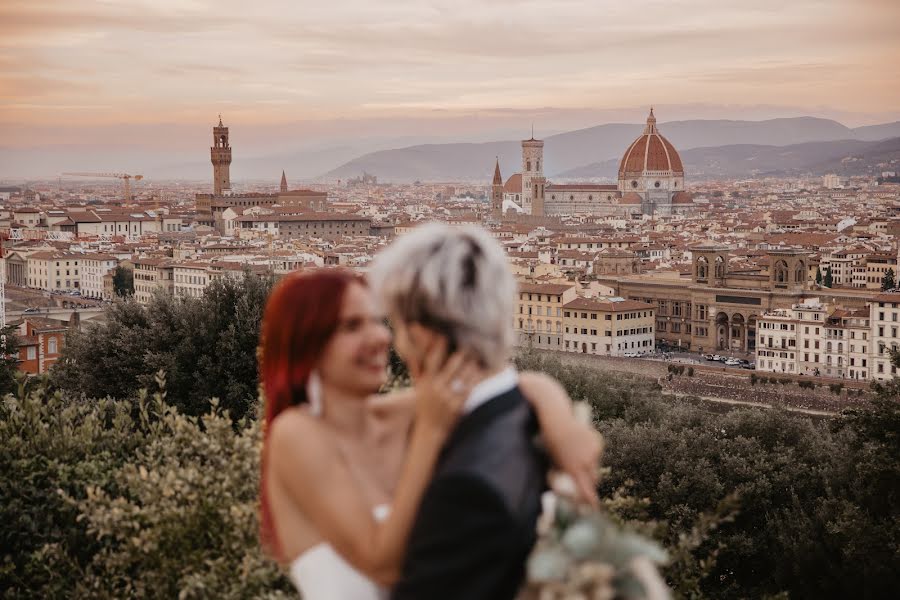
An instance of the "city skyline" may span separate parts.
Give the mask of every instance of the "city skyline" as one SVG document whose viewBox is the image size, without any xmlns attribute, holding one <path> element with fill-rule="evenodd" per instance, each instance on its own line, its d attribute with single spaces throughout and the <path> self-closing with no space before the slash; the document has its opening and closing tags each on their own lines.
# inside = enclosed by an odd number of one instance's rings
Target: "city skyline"
<svg viewBox="0 0 900 600">
<path fill-rule="evenodd" d="M 95 145 L 120 141 L 123 132 L 144 129 L 138 143 L 167 144 L 154 130 L 208 122 L 219 111 L 234 123 L 275 131 L 282 127 L 313 142 L 362 135 L 377 137 L 499 135 L 538 119 L 544 132 L 578 128 L 605 122 L 641 122 L 649 104 L 665 105 L 667 118 L 763 118 L 804 115 L 834 118 L 851 127 L 900 119 L 900 87 L 891 62 L 900 50 L 893 28 L 900 6 L 888 0 L 848 1 L 744 2 L 726 7 L 712 1 L 615 3 L 581 2 L 387 2 L 342 2 L 309 10 L 284 2 L 266 3 L 248 16 L 236 2 L 83 2 L 76 6 L 54 1 L 38 3 L 13 0 L 0 8 L 1 128 L 5 147 L 84 143 L 88 130 Z"/>
</svg>

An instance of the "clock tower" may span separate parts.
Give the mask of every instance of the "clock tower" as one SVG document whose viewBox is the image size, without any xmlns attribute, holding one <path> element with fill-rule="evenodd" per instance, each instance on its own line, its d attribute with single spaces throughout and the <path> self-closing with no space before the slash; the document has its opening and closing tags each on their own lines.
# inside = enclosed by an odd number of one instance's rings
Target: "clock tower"
<svg viewBox="0 0 900 600">
<path fill-rule="evenodd" d="M 214 195 L 221 196 L 227 190 L 231 190 L 230 179 L 230 165 L 232 157 L 232 153 L 229 141 L 229 131 L 228 127 L 223 125 L 220 114 L 218 125 L 213 127 L 214 144 L 211 148 L 211 160 L 214 172 Z"/>
</svg>

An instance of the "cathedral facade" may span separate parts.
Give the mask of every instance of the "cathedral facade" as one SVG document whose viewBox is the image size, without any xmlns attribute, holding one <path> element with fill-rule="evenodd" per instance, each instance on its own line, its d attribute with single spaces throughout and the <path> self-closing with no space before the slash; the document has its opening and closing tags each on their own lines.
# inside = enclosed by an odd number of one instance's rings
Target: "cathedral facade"
<svg viewBox="0 0 900 600">
<path fill-rule="evenodd" d="M 617 184 L 572 183 L 560 184 L 548 183 L 543 174 L 543 141 L 532 138 L 522 141 L 522 172 L 513 175 L 503 184 L 497 165 L 492 186 L 493 212 L 505 214 L 512 212 L 543 216 L 576 215 L 638 217 L 643 215 L 668 217 L 693 211 L 693 197 L 684 188 L 684 168 L 677 150 L 658 130 L 652 107 L 644 131 L 626 150 L 620 162 Z"/>
</svg>

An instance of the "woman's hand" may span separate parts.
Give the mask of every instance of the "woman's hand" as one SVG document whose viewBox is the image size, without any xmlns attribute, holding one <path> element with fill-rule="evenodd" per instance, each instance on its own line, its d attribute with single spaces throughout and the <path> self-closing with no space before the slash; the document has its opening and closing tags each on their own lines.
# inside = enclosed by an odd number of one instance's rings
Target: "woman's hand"
<svg viewBox="0 0 900 600">
<path fill-rule="evenodd" d="M 537 414 L 543 440 L 550 455 L 556 466 L 571 477 L 575 486 L 575 494 L 579 500 L 594 504 L 599 501 L 596 489 L 598 482 L 598 470 L 603 448 L 602 437 L 594 428 L 592 423 L 584 423 L 577 418 L 572 409 L 572 403 L 565 390 L 556 380 L 542 373 L 528 372 L 520 374 L 520 386 Z"/>
<path fill-rule="evenodd" d="M 416 408 L 416 423 L 418 427 L 426 428 L 433 434 L 446 437 L 456 424 L 462 412 L 463 406 L 471 391 L 478 373 L 477 362 L 459 351 L 446 359 L 446 341 L 442 339 L 435 343 L 425 358 L 422 370 L 415 382 Z"/>
</svg>

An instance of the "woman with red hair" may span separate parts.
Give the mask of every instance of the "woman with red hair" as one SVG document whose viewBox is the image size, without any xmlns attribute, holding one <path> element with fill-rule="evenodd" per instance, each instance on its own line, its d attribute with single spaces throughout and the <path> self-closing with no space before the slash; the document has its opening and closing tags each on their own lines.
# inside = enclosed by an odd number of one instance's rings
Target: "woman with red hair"
<svg viewBox="0 0 900 600">
<path fill-rule="evenodd" d="M 364 278 L 343 269 L 321 269 L 288 276 L 275 287 L 266 306 L 261 335 L 261 375 L 266 404 L 261 483 L 261 536 L 263 544 L 289 571 L 292 579 L 306 600 L 341 598 L 376 600 L 387 597 L 387 589 L 398 577 L 415 515 L 444 443 L 456 424 L 474 382 L 478 365 L 461 351 L 447 356 L 446 343 L 434 343 L 414 372 L 414 390 L 377 395 L 386 380 L 391 335 Z M 543 377 L 522 375 L 521 387 L 526 397 L 544 399 L 535 409 L 552 454 L 564 467 L 573 455 L 600 454 L 594 433 L 578 429 L 568 409 L 568 399 L 558 384 Z"/>
</svg>

